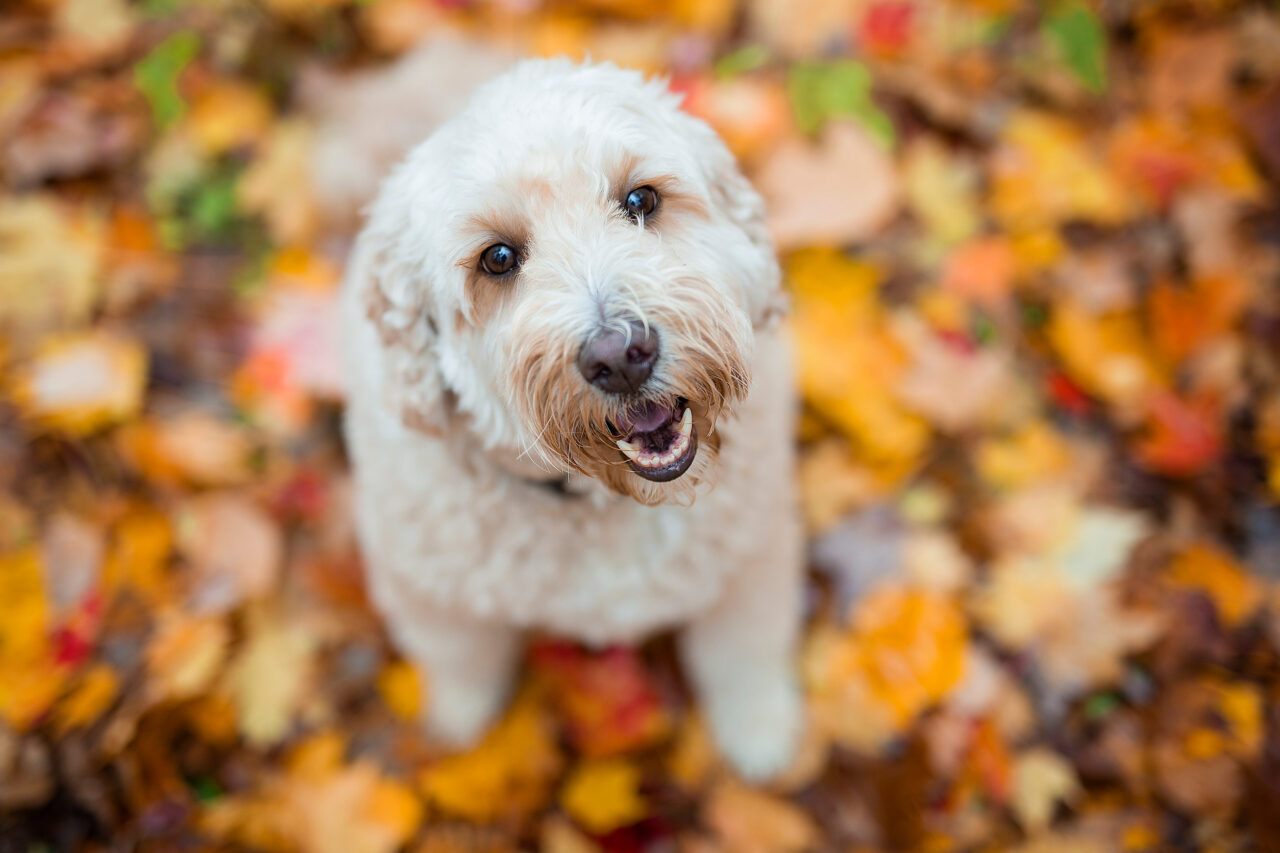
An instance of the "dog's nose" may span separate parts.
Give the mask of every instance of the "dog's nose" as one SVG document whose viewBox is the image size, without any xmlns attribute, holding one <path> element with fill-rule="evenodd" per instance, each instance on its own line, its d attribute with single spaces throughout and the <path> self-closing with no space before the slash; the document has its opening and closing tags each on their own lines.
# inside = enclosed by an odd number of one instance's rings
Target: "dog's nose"
<svg viewBox="0 0 1280 853">
<path fill-rule="evenodd" d="M 602 330 L 581 348 L 578 359 L 578 365 L 581 373 L 587 382 L 608 393 L 636 392 L 650 376 L 657 359 L 659 347 L 656 330 L 647 328 L 633 320 L 629 324 L 630 334 L 621 329 L 611 327 Z"/>
</svg>

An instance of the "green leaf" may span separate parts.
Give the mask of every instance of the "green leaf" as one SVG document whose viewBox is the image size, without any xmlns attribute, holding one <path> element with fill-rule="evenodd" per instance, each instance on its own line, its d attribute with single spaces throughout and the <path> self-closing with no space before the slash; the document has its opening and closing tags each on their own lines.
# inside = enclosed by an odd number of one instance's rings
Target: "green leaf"
<svg viewBox="0 0 1280 853">
<path fill-rule="evenodd" d="M 763 45 L 758 44 L 746 46 L 731 52 L 720 58 L 714 65 L 714 71 L 720 78 L 728 78 L 760 68 L 769 61 L 770 55 L 768 48 Z"/>
<path fill-rule="evenodd" d="M 150 105 L 155 124 L 162 129 L 170 127 L 181 118 L 185 110 L 185 103 L 178 89 L 177 82 L 182 71 L 199 52 L 200 42 L 196 34 L 188 31 L 175 34 L 156 46 L 134 66 L 134 82 Z"/>
<path fill-rule="evenodd" d="M 1044 37 L 1055 46 L 1070 69 L 1086 89 L 1095 94 L 1102 94 L 1107 86 L 1106 52 L 1107 48 L 1105 29 L 1093 11 L 1079 3 L 1071 3 L 1059 7 L 1044 21 L 1043 28 Z"/>
<path fill-rule="evenodd" d="M 872 79 L 870 71 L 861 63 L 851 60 L 842 60 L 828 63 L 798 63 L 790 69 L 787 82 L 788 92 L 797 126 L 806 133 L 817 133 L 830 118 L 845 117 L 853 119 L 886 147 L 891 147 L 894 140 L 894 129 L 891 120 L 875 103 L 871 95 Z"/>
</svg>

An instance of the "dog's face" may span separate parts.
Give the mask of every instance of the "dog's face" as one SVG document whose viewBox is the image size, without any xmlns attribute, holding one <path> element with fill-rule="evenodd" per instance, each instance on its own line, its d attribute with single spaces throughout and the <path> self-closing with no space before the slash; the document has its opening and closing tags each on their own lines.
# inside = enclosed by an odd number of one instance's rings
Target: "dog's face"
<svg viewBox="0 0 1280 853">
<path fill-rule="evenodd" d="M 467 109 L 415 150 L 382 186 L 360 246 L 370 260 L 367 302 L 389 349 L 399 349 L 398 370 L 409 422 L 428 430 L 471 429 L 488 446 L 516 451 L 550 471 L 580 471 L 646 503 L 691 499 L 696 484 L 714 477 L 719 440 L 714 424 L 747 392 L 754 333 L 779 309 L 778 270 L 762 219 L 761 203 L 709 126 L 684 113 L 662 85 L 610 66 L 577 66 L 561 60 L 524 63 L 480 90 Z"/>
</svg>

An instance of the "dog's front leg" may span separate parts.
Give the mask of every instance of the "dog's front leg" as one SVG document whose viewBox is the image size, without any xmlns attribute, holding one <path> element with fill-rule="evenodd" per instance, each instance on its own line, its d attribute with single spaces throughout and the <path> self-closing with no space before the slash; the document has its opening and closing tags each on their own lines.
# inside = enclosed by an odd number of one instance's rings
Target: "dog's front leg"
<svg viewBox="0 0 1280 853">
<path fill-rule="evenodd" d="M 745 778 L 761 781 L 786 769 L 798 748 L 804 720 L 803 702 L 795 674 L 797 637 L 801 615 L 799 562 L 782 543 L 774 541 L 731 578 L 723 597 L 713 608 L 695 619 L 680 637 L 685 668 L 693 682 L 719 749 Z"/>
<path fill-rule="evenodd" d="M 451 746 L 464 747 L 476 742 L 500 713 L 508 697 L 521 645 L 520 632 L 515 628 L 448 612 L 437 606 L 414 602 L 410 618 L 394 619 L 392 627 L 399 648 L 423 670 L 425 708 L 423 721 L 429 735 Z"/>
</svg>

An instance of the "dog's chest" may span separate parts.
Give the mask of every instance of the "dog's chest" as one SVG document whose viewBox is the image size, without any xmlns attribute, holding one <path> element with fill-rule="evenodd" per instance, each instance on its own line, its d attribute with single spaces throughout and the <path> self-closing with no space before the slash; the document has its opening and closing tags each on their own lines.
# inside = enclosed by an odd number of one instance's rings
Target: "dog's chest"
<svg viewBox="0 0 1280 853">
<path fill-rule="evenodd" d="M 727 565 L 708 531 L 714 527 L 708 515 L 709 505 L 644 507 L 628 499 L 597 500 L 558 494 L 515 481 L 473 490 L 461 483 L 433 491 L 413 510 L 414 520 L 402 519 L 385 531 L 391 539 L 410 539 L 395 546 L 384 537 L 382 543 L 419 556 L 418 561 L 398 563 L 396 586 L 452 608 L 598 643 L 634 640 L 651 631 L 674 624 L 709 606 L 719 595 Z"/>
</svg>

